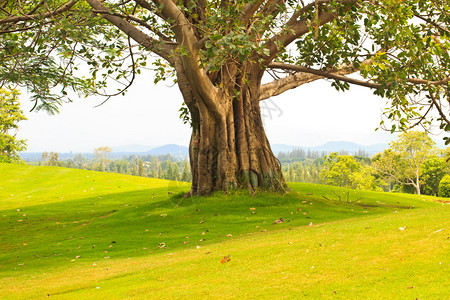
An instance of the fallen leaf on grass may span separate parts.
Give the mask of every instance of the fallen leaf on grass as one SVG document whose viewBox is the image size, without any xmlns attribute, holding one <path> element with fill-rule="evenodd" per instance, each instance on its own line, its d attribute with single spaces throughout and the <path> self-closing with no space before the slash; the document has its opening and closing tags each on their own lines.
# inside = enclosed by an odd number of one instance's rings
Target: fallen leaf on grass
<svg viewBox="0 0 450 300">
<path fill-rule="evenodd" d="M 399 227 L 400 232 L 401 231 L 404 231 L 406 228 L 406 226 L 402 226 L 404 227 Z"/>
<path fill-rule="evenodd" d="M 272 223 L 272 225 L 277 224 L 279 224 L 284 223 L 284 219 L 282 218 L 279 219 L 274 221 L 274 223 Z"/>
<path fill-rule="evenodd" d="M 313 224 L 311 221 L 308 226 L 312 226 Z"/>
<path fill-rule="evenodd" d="M 231 259 L 229 254 L 228 256 L 224 256 L 221 260 L 221 263 L 226 263 L 230 261 Z"/>
<path fill-rule="evenodd" d="M 229 237 L 232 237 L 232 234 L 228 234 L 225 236 Z"/>
</svg>

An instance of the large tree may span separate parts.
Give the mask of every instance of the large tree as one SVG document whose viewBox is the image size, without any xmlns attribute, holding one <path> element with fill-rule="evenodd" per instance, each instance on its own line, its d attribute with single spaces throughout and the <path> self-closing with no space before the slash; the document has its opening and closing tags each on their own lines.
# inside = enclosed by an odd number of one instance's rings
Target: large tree
<svg viewBox="0 0 450 300">
<path fill-rule="evenodd" d="M 91 67 L 92 78 L 79 82 L 74 79 L 64 86 L 80 84 L 88 93 L 93 85 L 97 90 L 106 87 L 106 79 L 114 75 L 114 79 L 125 79 L 128 73 L 131 77 L 128 86 L 144 64 L 146 55 L 152 53 L 158 55 L 156 81 L 168 79 L 173 74 L 184 99 L 185 107 L 181 109 L 183 118 L 191 124 L 190 160 L 192 172 L 192 194 L 207 194 L 213 191 L 239 187 L 284 190 L 285 186 L 279 163 L 272 152 L 262 124 L 259 102 L 314 80 L 328 78 L 337 89 L 346 90 L 351 83 L 374 89 L 375 94 L 391 99 L 384 115 L 394 123 L 389 124 L 389 130 L 403 130 L 416 125 L 439 124 L 444 130 L 450 130 L 450 124 L 445 100 L 449 97 L 449 34 L 450 14 L 447 0 L 422 1 L 416 0 L 326 0 L 304 1 L 282 0 L 201 0 L 196 1 L 168 0 L 130 0 L 126 1 L 102 0 L 56 1 L 44 7 L 53 14 L 49 17 L 38 7 L 32 12 L 42 20 L 51 20 L 53 28 L 69 23 L 77 16 L 78 25 L 89 21 L 96 26 L 87 27 L 85 36 L 72 27 L 66 28 L 64 38 L 76 43 L 64 48 L 68 66 L 73 66 L 76 57 L 82 57 Z M 31 26 L 33 19 L 22 15 L 22 19 L 9 20 L 10 26 Z M 119 29 L 127 42 L 108 43 Z M 90 41 L 91 48 L 85 48 L 86 40 L 94 38 L 105 43 Z M 119 58 L 128 59 L 129 63 L 118 63 Z M 359 73 L 359 77 L 347 77 L 353 73 Z M 89 14 L 102 17 L 88 18 Z M 14 16 L 21 17 L 18 11 Z M 100 73 L 103 79 L 97 80 Z"/>
</svg>

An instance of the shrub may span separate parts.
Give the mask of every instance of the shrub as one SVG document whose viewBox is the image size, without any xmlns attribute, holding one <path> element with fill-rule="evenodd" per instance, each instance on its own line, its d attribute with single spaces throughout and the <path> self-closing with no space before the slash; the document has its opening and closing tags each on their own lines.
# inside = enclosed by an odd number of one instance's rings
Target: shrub
<svg viewBox="0 0 450 300">
<path fill-rule="evenodd" d="M 442 179 L 439 184 L 439 196 L 442 197 L 450 197 L 450 174 L 446 174 Z"/>
</svg>

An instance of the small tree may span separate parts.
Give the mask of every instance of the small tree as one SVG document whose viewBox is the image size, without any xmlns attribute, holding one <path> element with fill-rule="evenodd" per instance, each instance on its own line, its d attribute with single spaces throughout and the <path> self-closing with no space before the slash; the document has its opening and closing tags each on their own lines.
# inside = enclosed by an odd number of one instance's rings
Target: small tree
<svg viewBox="0 0 450 300">
<path fill-rule="evenodd" d="M 144 165 L 142 159 L 139 159 L 138 162 L 138 175 L 141 176 L 145 176 L 145 172 Z"/>
<path fill-rule="evenodd" d="M 321 172 L 321 177 L 324 183 L 332 185 L 357 189 L 364 190 L 376 190 L 375 178 L 372 175 L 373 171 L 370 166 L 364 166 L 353 157 L 348 155 L 337 155 L 337 153 L 332 153 L 325 157 L 323 168 Z"/>
<path fill-rule="evenodd" d="M 181 179 L 181 181 L 188 182 L 193 178 L 191 178 L 192 176 L 191 174 L 189 162 L 186 160 L 185 160 L 183 169 Z"/>
<path fill-rule="evenodd" d="M 398 140 L 391 143 L 390 147 L 381 154 L 374 157 L 373 161 L 373 165 L 378 173 L 389 181 L 393 181 L 405 186 L 413 186 L 417 194 L 421 194 L 421 185 L 420 176 L 423 169 L 423 163 L 432 156 L 436 154 L 435 142 L 428 136 L 426 132 L 410 131 L 400 135 Z"/>
<path fill-rule="evenodd" d="M 95 159 L 97 162 L 97 170 L 100 171 L 104 172 L 106 163 L 110 161 L 108 157 L 112 150 L 110 147 L 106 146 L 102 146 L 94 149 Z"/>
<path fill-rule="evenodd" d="M 26 149 L 26 144 L 25 140 L 16 139 L 16 134 L 18 127 L 18 122 L 26 119 L 20 107 L 18 99 L 19 92 L 16 90 L 9 91 L 2 88 L 0 91 L 0 162 L 15 163 L 23 162 L 22 161 L 17 153 Z"/>
<path fill-rule="evenodd" d="M 45 165 L 50 166 L 58 166 L 58 161 L 59 157 L 58 153 L 54 152 L 43 152 L 42 155 L 42 160 L 43 160 Z"/>
</svg>

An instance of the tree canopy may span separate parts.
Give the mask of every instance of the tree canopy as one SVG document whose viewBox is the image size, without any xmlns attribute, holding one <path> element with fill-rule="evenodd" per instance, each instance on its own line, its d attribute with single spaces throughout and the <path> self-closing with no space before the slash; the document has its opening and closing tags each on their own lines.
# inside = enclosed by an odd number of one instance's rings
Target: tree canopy
<svg viewBox="0 0 450 300">
<path fill-rule="evenodd" d="M 214 190 L 242 186 L 253 189 L 263 187 L 284 188 L 281 172 L 262 128 L 259 102 L 312 81 L 326 78 L 339 90 L 348 90 L 351 84 L 367 87 L 388 100 L 381 127 L 393 131 L 422 126 L 427 130 L 435 126 L 450 132 L 448 112 L 450 71 L 449 39 L 450 7 L 447 0 L 424 1 L 420 0 L 318 0 L 310 1 L 278 0 L 200 0 L 196 1 L 168 0 L 135 0 L 125 1 L 75 0 L 31 1 L 23 0 L 18 6 L 6 1 L 0 13 L 0 65 L 0 83 L 28 86 L 34 94 L 37 107 L 55 111 L 70 88 L 86 95 L 97 93 L 107 96 L 123 93 L 147 62 L 147 56 L 154 54 L 157 58 L 151 61 L 156 72 L 155 81 L 173 79 L 180 89 L 186 106 L 181 110 L 182 117 L 192 125 L 190 160 L 193 172 L 193 193 L 208 193 Z M 123 83 L 123 87 L 116 91 L 106 91 L 110 81 Z"/>
</svg>

